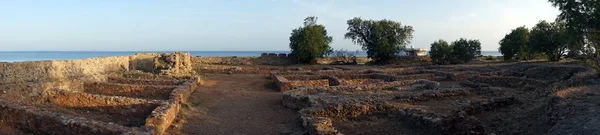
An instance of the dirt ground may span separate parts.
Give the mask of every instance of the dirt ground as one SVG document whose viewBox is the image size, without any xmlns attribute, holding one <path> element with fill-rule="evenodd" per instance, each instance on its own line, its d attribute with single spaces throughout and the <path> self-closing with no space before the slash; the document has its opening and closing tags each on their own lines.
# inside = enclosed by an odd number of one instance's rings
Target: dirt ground
<svg viewBox="0 0 600 135">
<path fill-rule="evenodd" d="M 204 84 L 200 87 L 191 95 L 186 108 L 181 112 L 182 116 L 179 120 L 182 124 L 176 125 L 167 132 L 171 134 L 222 135 L 236 135 L 238 134 L 251 135 L 293 134 L 297 131 L 301 131 L 301 124 L 298 113 L 290 109 L 284 108 L 281 104 L 282 95 L 279 91 L 269 86 L 272 81 L 269 80 L 267 75 L 249 74 L 237 74 L 233 75 L 223 74 L 206 74 L 204 77 Z M 183 123 L 181 119 L 185 119 Z"/>
<path fill-rule="evenodd" d="M 18 129 L 10 128 L 9 126 L 1 125 L 0 126 L 0 135 L 34 135 L 32 134 L 26 133 L 23 131 Z"/>
</svg>

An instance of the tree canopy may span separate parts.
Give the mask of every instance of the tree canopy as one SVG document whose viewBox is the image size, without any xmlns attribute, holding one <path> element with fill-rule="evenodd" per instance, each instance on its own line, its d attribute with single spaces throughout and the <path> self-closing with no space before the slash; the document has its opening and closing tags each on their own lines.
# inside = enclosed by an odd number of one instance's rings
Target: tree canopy
<svg viewBox="0 0 600 135">
<path fill-rule="evenodd" d="M 529 41 L 533 50 L 535 51 L 544 53 L 550 61 L 556 61 L 560 60 L 561 56 L 566 52 L 569 40 L 567 38 L 567 33 L 564 22 L 557 22 L 549 23 L 546 21 L 540 21 L 536 26 L 532 28 L 530 35 Z"/>
<path fill-rule="evenodd" d="M 429 54 L 431 58 L 433 63 L 438 64 L 446 65 L 447 64 L 451 64 L 455 61 L 453 56 L 452 53 L 452 49 L 447 42 L 443 40 L 438 40 L 440 41 L 435 41 L 435 42 L 431 44 L 430 50 Z"/>
<path fill-rule="evenodd" d="M 315 64 L 317 58 L 322 57 L 327 54 L 332 52 L 333 49 L 329 46 L 332 41 L 332 37 L 327 35 L 327 32 L 324 26 L 316 23 L 318 18 L 313 16 L 314 17 L 308 17 L 305 19 L 304 26 L 293 30 L 290 37 L 291 56 L 295 57 L 298 61 L 302 63 L 306 63 Z"/>
<path fill-rule="evenodd" d="M 522 26 L 512 30 L 511 33 L 507 34 L 499 43 L 500 44 L 499 51 L 499 52 L 503 54 L 504 61 L 505 60 L 510 60 L 516 57 L 518 59 L 525 59 L 527 60 L 532 59 L 532 52 L 529 47 L 529 29 L 524 26 Z"/>
<path fill-rule="evenodd" d="M 554 5 L 552 6 L 558 7 L 561 12 L 558 17 L 558 20 L 565 21 L 570 37 L 567 38 L 572 42 L 568 46 L 570 55 L 574 50 L 574 53 L 585 52 L 585 48 L 591 49 L 592 52 L 596 55 L 600 55 L 600 8 L 600 0 L 548 0 Z M 591 50 L 587 50 L 588 52 Z"/>
<path fill-rule="evenodd" d="M 408 44 L 409 44 L 412 38 L 413 28 L 412 26 L 404 26 L 399 22 L 388 20 L 364 20 L 360 18 L 356 17 L 347 21 L 348 26 L 347 30 L 349 31 L 345 35 L 345 39 L 351 39 L 354 43 L 362 46 L 362 49 L 367 51 L 368 57 L 373 59 L 375 62 L 379 63 L 384 62 L 394 57 Z"/>
<path fill-rule="evenodd" d="M 431 44 L 430 52 L 429 53 L 433 63 L 440 64 L 451 64 L 466 63 L 471 61 L 475 56 L 479 56 L 481 53 L 481 43 L 477 40 L 468 40 L 463 38 L 459 38 L 461 39 L 455 41 L 449 46 L 447 41 L 442 40 L 438 40 Z"/>
<path fill-rule="evenodd" d="M 459 39 L 459 40 L 452 42 L 452 50 L 457 60 L 464 63 L 470 62 L 475 56 L 479 56 L 481 53 L 481 44 L 479 40 L 469 40 L 462 38 Z"/>
</svg>

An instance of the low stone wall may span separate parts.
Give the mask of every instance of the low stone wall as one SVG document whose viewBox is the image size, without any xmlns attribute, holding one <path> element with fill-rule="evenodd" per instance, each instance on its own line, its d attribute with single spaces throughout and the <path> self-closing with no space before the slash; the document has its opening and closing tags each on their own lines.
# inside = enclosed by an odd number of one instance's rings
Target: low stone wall
<svg viewBox="0 0 600 135">
<path fill-rule="evenodd" d="M 277 67 L 273 67 L 261 65 L 243 66 L 223 65 L 219 65 L 199 64 L 195 63 L 194 67 L 197 72 L 204 73 L 219 73 L 224 74 L 222 73 L 234 74 L 232 73 L 239 74 L 268 74 L 274 71 L 279 71 L 284 69 L 285 68 Z"/>
<path fill-rule="evenodd" d="M 434 74 L 425 74 L 403 75 L 391 75 L 383 73 L 370 73 L 372 71 L 340 71 L 332 70 L 330 71 L 304 72 L 305 71 L 291 72 L 287 72 L 279 73 L 275 72 L 271 73 L 271 77 L 275 80 L 277 85 L 280 89 L 280 91 L 287 91 L 301 86 L 305 87 L 328 86 L 350 85 L 365 84 L 375 84 L 385 82 L 399 81 L 410 80 L 438 80 Z M 429 85 L 420 86 L 420 87 L 430 86 Z M 368 72 L 369 74 L 363 74 Z"/>
<path fill-rule="evenodd" d="M 364 84 L 381 83 L 385 81 L 386 80 L 378 79 L 343 79 L 342 81 L 341 79 L 339 85 L 351 85 Z"/>
<path fill-rule="evenodd" d="M 183 80 L 175 79 L 171 79 L 174 81 L 184 81 L 174 86 L 139 85 L 119 84 L 122 83 L 130 83 L 132 79 L 125 78 L 120 81 L 114 79 L 115 83 L 100 83 L 116 87 L 102 87 L 102 90 L 107 91 L 123 87 L 136 86 L 159 87 L 172 87 L 167 94 L 168 98 L 164 100 L 149 100 L 134 98 L 130 94 L 125 97 L 100 95 L 77 92 L 60 90 L 51 90 L 45 91 L 41 101 L 48 101 L 50 104 L 68 109 L 83 110 L 90 110 L 97 111 L 103 114 L 110 114 L 129 119 L 136 118 L 135 123 L 141 119 L 141 125 L 128 125 L 132 127 L 137 127 L 141 126 L 142 130 L 138 133 L 137 129 L 126 127 L 119 131 L 111 134 L 122 134 L 127 133 L 153 135 L 161 135 L 169 128 L 181 109 L 182 103 L 186 101 L 191 94 L 201 81 L 199 77 L 190 77 L 190 79 Z M 111 122 L 115 121 L 95 119 L 90 120 L 86 120 L 98 123 Z M 53 134 L 52 132 L 40 131 L 41 134 Z M 116 122 L 111 125 L 120 125 L 124 122 Z M 111 130 L 97 132 L 104 133 Z M 70 127 L 60 127 L 63 128 L 72 128 Z"/>
<path fill-rule="evenodd" d="M 275 76 L 276 84 L 279 88 L 281 92 L 286 91 L 293 89 L 297 87 L 304 87 L 325 86 L 330 86 L 333 78 L 329 76 L 312 75 L 294 76 L 281 75 L 279 76 Z"/>
<path fill-rule="evenodd" d="M 354 97 L 358 99 L 353 99 L 340 102 L 336 100 L 329 102 L 322 102 L 333 98 L 329 96 L 321 97 L 320 96 L 329 94 L 321 93 L 309 93 L 310 96 L 306 95 L 301 98 L 311 102 L 310 105 L 298 106 L 293 107 L 300 107 L 292 109 L 301 109 L 300 112 L 303 122 L 303 126 L 307 128 L 309 134 L 324 135 L 338 135 L 342 133 L 334 127 L 334 118 L 338 121 L 353 120 L 361 119 L 360 117 L 368 119 L 375 117 L 379 119 L 384 118 L 400 122 L 405 122 L 424 127 L 428 131 L 420 131 L 421 133 L 432 134 L 487 134 L 483 127 L 483 124 L 476 118 L 470 116 L 504 106 L 507 106 L 516 103 L 515 98 L 483 99 L 481 101 L 473 102 L 451 110 L 447 113 L 441 113 L 423 109 L 404 106 L 398 106 L 384 102 L 377 102 L 383 99 L 374 100 L 369 98 L 372 96 L 358 97 Z M 404 93 L 400 92 L 391 94 L 387 93 L 383 95 L 394 95 L 393 102 L 419 102 L 453 96 L 469 94 L 470 89 L 446 88 L 413 93 L 413 92 Z M 294 93 L 295 90 L 284 93 Z M 286 100 L 284 95 L 284 104 Z"/>
<path fill-rule="evenodd" d="M 177 87 L 171 93 L 168 101 L 160 105 L 157 109 L 153 111 L 151 115 L 147 118 L 145 126 L 150 128 L 156 134 L 163 134 L 169 128 L 171 124 L 175 119 L 181 109 L 182 103 L 184 103 L 197 87 L 201 82 L 200 78 L 195 77 L 190 79 Z"/>
<path fill-rule="evenodd" d="M 335 86 L 321 87 L 312 87 L 298 88 L 290 91 L 286 91 L 283 93 L 283 97 L 282 101 L 283 105 L 289 108 L 294 109 L 299 109 L 309 107 L 311 103 L 311 98 L 308 96 L 320 93 L 331 93 L 335 94 L 357 92 L 362 91 L 385 90 L 394 90 L 393 88 L 397 87 L 417 85 L 427 85 L 429 86 L 424 88 L 429 88 L 433 89 L 439 87 L 439 83 L 432 81 L 424 80 L 412 80 L 389 82 L 377 83 L 357 85 Z M 387 94 L 390 99 L 394 98 L 392 94 Z M 379 98 L 383 98 L 382 96 L 378 96 Z"/>
<path fill-rule="evenodd" d="M 116 83 L 96 82 L 84 82 L 85 92 L 97 94 L 116 96 L 123 96 L 139 98 L 152 99 L 168 99 L 170 92 L 177 87 L 174 86 L 148 85 L 140 85 L 120 84 Z"/>
<path fill-rule="evenodd" d="M 134 127 L 134 128 L 122 126 L 117 124 L 112 124 L 96 121 L 81 117 L 75 117 L 38 108 L 7 101 L 0 99 L 0 124 L 27 131 L 37 134 L 64 135 L 91 134 L 125 134 L 148 135 L 150 134 L 147 129 Z"/>
<path fill-rule="evenodd" d="M 189 97 L 198 86 L 200 83 L 201 85 L 201 79 L 197 77 L 194 78 L 182 84 L 173 90 L 170 95 L 169 99 L 172 100 L 177 103 L 182 103 L 188 100 Z"/>
<path fill-rule="evenodd" d="M 122 77 L 130 79 L 175 79 L 179 77 L 175 77 L 166 75 L 159 75 L 151 73 L 146 72 L 134 71 L 129 71 L 131 72 L 126 72 L 122 74 Z M 183 79 L 188 79 L 185 77 L 183 77 Z"/>
<path fill-rule="evenodd" d="M 413 75 L 399 75 L 395 77 L 396 82 L 397 81 L 404 80 L 412 80 L 421 79 L 432 80 L 436 80 L 436 76 L 433 74 L 417 74 Z"/>
<path fill-rule="evenodd" d="M 132 84 L 135 85 L 178 85 L 184 82 L 183 80 L 164 79 L 136 79 L 120 77 L 108 77 L 107 82 L 112 83 Z"/>
<path fill-rule="evenodd" d="M 77 92 L 55 89 L 57 90 L 49 90 L 45 91 L 45 99 L 52 104 L 60 107 L 72 109 L 92 110 L 104 113 L 118 115 L 128 117 L 140 117 L 144 118 L 152 112 L 161 102 L 157 101 L 139 99 L 123 97 L 107 96 Z"/>
<path fill-rule="evenodd" d="M 262 55 L 264 56 L 256 57 L 239 57 L 235 56 L 229 57 L 202 57 L 198 56 L 192 58 L 192 62 L 202 64 L 207 64 L 228 65 L 288 65 L 295 64 L 295 62 L 290 58 L 286 56 L 270 55 Z"/>
<path fill-rule="evenodd" d="M 422 101 L 426 101 L 434 99 L 442 99 L 440 98 L 459 96 L 467 95 L 471 94 L 471 90 L 470 89 L 462 88 L 445 88 L 443 89 L 422 91 L 418 93 L 409 93 L 399 94 L 394 97 L 395 101 L 398 102 L 411 102 Z"/>
<path fill-rule="evenodd" d="M 139 54 L 128 56 L 120 56 L 102 57 L 71 60 L 56 60 L 42 61 L 20 62 L 0 62 L 0 86 L 4 87 L 1 97 L 13 100 L 27 100 L 40 94 L 45 90 L 54 88 L 70 90 L 77 89 L 83 89 L 83 82 L 97 81 L 99 82 L 106 81 L 107 77 L 121 74 L 130 70 L 140 70 L 147 71 L 154 68 L 152 64 L 155 58 L 159 54 L 149 53 L 137 53 Z"/>
</svg>

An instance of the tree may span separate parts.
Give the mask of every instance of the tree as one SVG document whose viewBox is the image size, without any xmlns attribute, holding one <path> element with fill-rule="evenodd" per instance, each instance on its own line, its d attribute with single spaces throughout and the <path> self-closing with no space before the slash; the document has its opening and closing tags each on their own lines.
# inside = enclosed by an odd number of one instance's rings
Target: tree
<svg viewBox="0 0 600 135">
<path fill-rule="evenodd" d="M 313 16 L 314 17 L 308 17 L 305 19 L 304 26 L 293 30 L 290 37 L 290 41 L 291 55 L 296 58 L 299 62 L 304 63 L 315 64 L 317 58 L 322 57 L 327 54 L 332 52 L 332 48 L 329 46 L 332 41 L 332 37 L 327 35 L 327 32 L 324 26 L 316 23 L 318 18 Z"/>
<path fill-rule="evenodd" d="M 598 9 L 600 6 L 600 0 L 548 0 L 554 5 L 552 6 L 558 7 L 561 12 L 559 16 L 558 15 L 558 20 L 565 21 L 570 34 L 575 36 L 568 39 L 572 42 L 569 46 L 570 51 L 578 49 L 582 49 L 579 51 L 587 51 L 585 49 L 591 47 L 595 50 L 595 55 L 599 55 L 600 49 L 600 38 L 595 38 L 600 36 L 600 9 Z"/>
<path fill-rule="evenodd" d="M 441 40 L 437 41 L 431 44 L 430 52 L 429 53 L 433 63 L 440 64 L 450 64 L 467 63 L 471 61 L 475 56 L 479 56 L 481 53 L 481 43 L 477 40 L 469 40 L 462 38 L 458 39 L 460 40 L 455 41 L 449 46 L 447 41 Z"/>
<path fill-rule="evenodd" d="M 453 64 L 455 61 L 455 59 L 452 53 L 452 48 L 447 44 L 449 43 L 443 40 L 439 40 L 431 44 L 430 50 L 429 54 L 434 64 L 441 64 L 443 65 L 448 64 Z"/>
<path fill-rule="evenodd" d="M 532 59 L 533 55 L 529 55 L 534 53 L 530 50 L 528 45 L 529 31 L 525 26 L 522 26 L 512 30 L 511 33 L 507 34 L 499 43 L 500 45 L 499 50 L 503 55 L 504 60 L 510 60 L 514 58 L 515 57 L 517 57 L 517 59 L 525 59 L 527 60 Z"/>
<path fill-rule="evenodd" d="M 479 56 L 481 53 L 481 44 L 479 40 L 469 40 L 462 38 L 458 40 L 451 43 L 452 51 L 457 60 L 462 63 L 467 63 L 471 61 L 475 56 Z"/>
<path fill-rule="evenodd" d="M 549 23 L 545 21 L 540 21 L 536 26 L 532 28 L 531 33 L 529 40 L 533 50 L 535 51 L 544 53 L 547 57 L 549 61 L 559 61 L 561 57 L 566 51 L 568 46 L 568 42 L 567 33 L 564 22 L 557 22 Z"/>
<path fill-rule="evenodd" d="M 362 46 L 362 49 L 367 51 L 368 57 L 373 59 L 377 63 L 381 63 L 386 61 L 394 57 L 408 44 L 412 38 L 413 28 L 412 26 L 402 26 L 400 22 L 397 22 L 389 20 L 381 20 L 377 21 L 371 20 L 363 20 L 360 18 L 356 17 L 347 21 L 348 26 L 347 30 L 349 31 L 345 35 L 345 39 L 351 39 L 354 43 Z"/>
</svg>

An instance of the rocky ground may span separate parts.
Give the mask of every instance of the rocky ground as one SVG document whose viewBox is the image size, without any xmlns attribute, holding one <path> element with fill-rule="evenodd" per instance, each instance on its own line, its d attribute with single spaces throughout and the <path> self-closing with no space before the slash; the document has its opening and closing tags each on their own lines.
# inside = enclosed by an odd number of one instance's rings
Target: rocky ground
<svg viewBox="0 0 600 135">
<path fill-rule="evenodd" d="M 202 135 L 239 134 L 316 134 L 323 133 L 346 134 L 402 134 L 409 135 L 432 134 L 548 134 L 558 135 L 571 134 L 600 134 L 600 79 L 595 71 L 577 63 L 481 63 L 483 64 L 407 67 L 379 66 L 289 66 L 285 67 L 271 66 L 215 66 L 220 68 L 203 74 L 203 85 L 197 88 L 183 107 L 172 126 L 167 130 L 167 134 L 198 134 Z M 429 74 L 436 74 L 434 79 L 417 83 L 394 83 L 383 89 L 368 89 L 382 87 L 372 87 L 338 88 L 331 90 L 324 88 L 316 88 L 307 92 L 297 89 L 286 92 L 281 92 L 267 73 L 274 71 L 278 72 L 303 71 L 315 72 L 321 70 L 362 71 L 376 71 L 390 75 L 403 76 Z M 307 102 L 308 105 L 286 106 L 285 95 L 291 93 L 303 98 L 297 101 Z M 27 132 L 0 125 L 0 134 L 27 134 Z M 11 93 L 6 94 L 0 90 L 0 97 L 10 100 Z M 436 87 L 429 87 L 430 82 L 437 82 Z"/>
<path fill-rule="evenodd" d="M 207 82 L 194 93 L 178 124 L 168 132 L 172 134 L 320 134 L 311 130 L 320 128 L 324 131 L 337 131 L 320 133 L 363 134 L 404 134 L 408 135 L 433 134 L 594 134 L 598 132 L 600 102 L 599 80 L 596 72 L 582 65 L 575 63 L 485 63 L 481 64 L 413 67 L 355 66 L 310 66 L 288 67 L 266 66 L 229 66 L 213 71 L 218 74 L 205 74 Z M 307 95 L 311 105 L 302 107 L 294 106 L 290 109 L 283 107 L 282 95 L 299 90 L 288 91 L 282 94 L 271 83 L 275 80 L 269 80 L 266 75 L 260 75 L 274 71 L 285 72 L 302 71 L 335 70 L 377 70 L 393 75 L 435 74 L 439 84 L 434 88 L 422 88 L 420 84 L 401 86 L 389 89 L 374 90 L 362 89 L 371 87 L 362 87 L 359 91 L 346 88 L 337 88 L 333 91 L 319 88 Z"/>
</svg>

